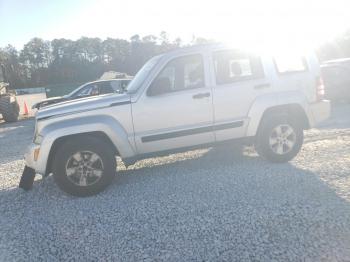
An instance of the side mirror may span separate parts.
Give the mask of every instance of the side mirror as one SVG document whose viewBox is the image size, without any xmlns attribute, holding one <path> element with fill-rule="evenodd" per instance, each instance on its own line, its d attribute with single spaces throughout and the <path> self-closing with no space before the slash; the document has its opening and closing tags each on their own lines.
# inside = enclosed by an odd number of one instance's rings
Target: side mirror
<svg viewBox="0 0 350 262">
<path fill-rule="evenodd" d="M 161 77 L 163 78 L 157 78 L 152 84 L 148 90 L 147 94 L 150 96 L 154 96 L 170 92 L 172 91 L 171 86 L 171 84 L 169 78 L 165 77 Z"/>
</svg>

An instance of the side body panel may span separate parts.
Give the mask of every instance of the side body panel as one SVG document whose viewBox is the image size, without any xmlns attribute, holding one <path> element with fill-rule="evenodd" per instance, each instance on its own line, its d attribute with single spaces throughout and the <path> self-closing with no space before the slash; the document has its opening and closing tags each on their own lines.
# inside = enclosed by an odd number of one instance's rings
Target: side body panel
<svg viewBox="0 0 350 262">
<path fill-rule="evenodd" d="M 281 92 L 269 94 L 262 96 L 258 97 L 254 102 L 251 107 L 248 114 L 249 122 L 245 136 L 255 136 L 264 113 L 267 109 L 278 106 L 299 105 L 304 111 L 309 121 L 310 126 L 314 126 L 314 118 L 309 105 L 305 96 L 303 92 L 299 91 L 292 91 L 288 92 Z"/>
<path fill-rule="evenodd" d="M 302 93 L 309 103 L 316 102 L 316 85 L 317 81 L 320 76 L 320 68 L 317 57 L 313 52 L 309 54 L 304 56 L 300 56 L 300 59 L 304 58 L 305 65 L 306 69 L 305 71 L 278 73 L 278 65 L 274 59 L 275 66 L 274 71 L 276 82 L 276 86 L 278 86 L 278 92 L 298 91 Z"/>
<path fill-rule="evenodd" d="M 92 132 L 102 132 L 107 135 L 117 149 L 122 158 L 126 158 L 135 156 L 136 152 L 135 148 L 133 127 L 131 119 L 131 104 L 121 105 L 123 106 L 112 107 L 70 115 L 46 120 L 43 127 L 39 120 L 36 131 L 43 137 L 40 147 L 40 152 L 38 160 L 34 162 L 31 160 L 34 169 L 39 173 L 45 174 L 48 157 L 53 143 L 59 138 L 66 136 L 77 134 L 82 134 Z M 31 156 L 27 156 L 28 160 L 30 160 Z"/>
</svg>

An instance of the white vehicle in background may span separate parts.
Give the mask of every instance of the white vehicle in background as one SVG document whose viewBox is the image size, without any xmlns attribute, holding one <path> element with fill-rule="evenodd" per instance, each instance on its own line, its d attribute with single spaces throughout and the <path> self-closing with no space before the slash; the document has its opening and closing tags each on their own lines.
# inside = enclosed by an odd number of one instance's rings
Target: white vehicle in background
<svg viewBox="0 0 350 262">
<path fill-rule="evenodd" d="M 91 82 L 86 83 L 80 86 L 67 95 L 56 97 L 52 97 L 41 101 L 33 105 L 32 108 L 39 109 L 45 106 L 55 104 L 66 101 L 87 97 L 112 93 L 121 93 L 125 90 L 131 79 L 111 79 L 107 80 L 99 80 Z"/>
<path fill-rule="evenodd" d="M 36 116 L 36 126 L 33 142 L 26 154 L 26 167 L 22 177 L 22 187 L 30 189 L 30 182 L 35 173 L 46 175 L 53 173 L 54 178 L 60 188 L 73 195 L 84 196 L 96 194 L 110 184 L 116 173 L 116 163 L 115 156 L 120 156 L 127 166 L 140 159 L 166 152 L 211 145 L 222 142 L 242 140 L 254 144 L 259 155 L 272 162 L 287 162 L 296 156 L 303 144 L 303 131 L 328 118 L 330 111 L 330 102 L 322 100 L 324 91 L 318 61 L 315 55 L 282 57 L 260 56 L 218 44 L 191 47 L 177 50 L 155 57 L 148 61 L 136 75 L 123 94 L 114 94 L 82 99 L 67 103 L 58 104 L 41 109 Z"/>
</svg>

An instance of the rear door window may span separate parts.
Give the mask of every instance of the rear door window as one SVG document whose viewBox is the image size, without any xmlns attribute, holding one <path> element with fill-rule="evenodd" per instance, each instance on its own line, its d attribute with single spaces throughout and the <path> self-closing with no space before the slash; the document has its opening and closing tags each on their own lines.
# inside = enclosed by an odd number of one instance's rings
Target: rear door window
<svg viewBox="0 0 350 262">
<path fill-rule="evenodd" d="M 263 67 L 260 58 L 251 54 L 234 50 L 226 50 L 213 53 L 215 71 L 216 77 L 216 83 L 219 85 L 234 83 L 234 82 L 260 78 L 264 76 Z"/>
</svg>

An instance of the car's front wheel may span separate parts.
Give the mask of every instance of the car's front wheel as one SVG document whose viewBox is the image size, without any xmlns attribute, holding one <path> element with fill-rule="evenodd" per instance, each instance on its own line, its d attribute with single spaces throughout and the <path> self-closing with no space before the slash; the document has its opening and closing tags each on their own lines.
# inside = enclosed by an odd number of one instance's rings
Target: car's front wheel
<svg viewBox="0 0 350 262">
<path fill-rule="evenodd" d="M 303 143 L 303 130 L 301 126 L 295 121 L 291 119 L 286 115 L 276 115 L 264 119 L 260 127 L 256 138 L 255 147 L 259 155 L 269 161 L 274 162 L 286 162 L 291 160 L 297 155 L 301 148 Z"/>
<path fill-rule="evenodd" d="M 53 173 L 54 179 L 59 187 L 64 191 L 75 196 L 88 196 L 96 194 L 104 190 L 112 181 L 115 176 L 116 168 L 116 164 L 115 155 L 110 145 L 104 141 L 91 136 L 84 137 L 68 140 L 60 146 L 55 155 L 53 166 Z"/>
</svg>

